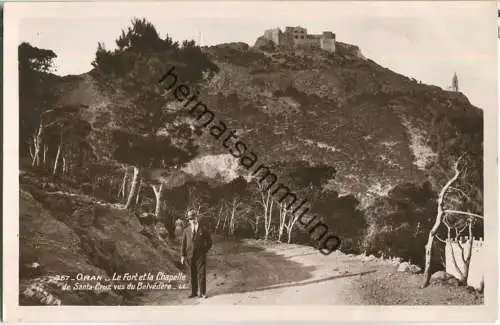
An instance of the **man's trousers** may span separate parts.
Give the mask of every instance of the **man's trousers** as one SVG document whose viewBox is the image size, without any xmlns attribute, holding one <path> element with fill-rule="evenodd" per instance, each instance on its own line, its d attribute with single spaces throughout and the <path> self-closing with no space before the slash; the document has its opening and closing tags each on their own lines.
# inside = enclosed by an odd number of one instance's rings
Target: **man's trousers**
<svg viewBox="0 0 500 325">
<path fill-rule="evenodd" d="M 193 258 L 190 263 L 190 269 L 191 285 L 192 295 L 198 295 L 198 288 L 201 296 L 206 294 L 206 257 L 204 256 L 199 257 Z"/>
</svg>

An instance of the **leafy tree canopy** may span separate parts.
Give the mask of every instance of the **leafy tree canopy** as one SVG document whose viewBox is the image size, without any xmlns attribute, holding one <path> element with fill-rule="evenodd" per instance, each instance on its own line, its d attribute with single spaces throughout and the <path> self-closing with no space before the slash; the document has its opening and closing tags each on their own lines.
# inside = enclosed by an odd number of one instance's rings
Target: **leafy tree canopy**
<svg viewBox="0 0 500 325">
<path fill-rule="evenodd" d="M 52 50 L 42 49 L 33 46 L 28 43 L 24 42 L 19 45 L 18 49 L 19 67 L 21 72 L 43 72 L 47 73 L 52 71 L 54 69 L 53 60 L 58 57 Z"/>
<path fill-rule="evenodd" d="M 180 44 L 167 35 L 162 39 L 154 25 L 144 19 L 135 18 L 116 40 L 116 50 L 107 50 L 104 44 L 99 43 L 93 63 L 94 70 L 92 72 L 100 87 L 110 93 L 126 98 L 119 106 L 112 108 L 118 130 L 114 131 L 115 145 L 115 159 L 126 162 L 148 167 L 164 167 L 170 163 L 181 164 L 195 156 L 194 134 L 182 118 L 186 112 L 173 112 L 165 107 L 169 100 L 165 95 L 165 87 L 157 82 L 173 65 L 179 82 L 186 83 L 195 83 L 201 80 L 206 73 L 215 73 L 218 69 L 193 41 L 185 41 Z"/>
<path fill-rule="evenodd" d="M 54 68 L 54 60 L 57 56 L 52 50 L 36 48 L 28 43 L 23 42 L 18 47 L 19 88 L 19 98 L 20 148 L 20 152 L 27 152 L 27 146 L 30 138 L 38 127 L 44 111 L 51 109 L 57 99 L 57 95 L 53 88 L 52 78 L 49 74 Z"/>
</svg>

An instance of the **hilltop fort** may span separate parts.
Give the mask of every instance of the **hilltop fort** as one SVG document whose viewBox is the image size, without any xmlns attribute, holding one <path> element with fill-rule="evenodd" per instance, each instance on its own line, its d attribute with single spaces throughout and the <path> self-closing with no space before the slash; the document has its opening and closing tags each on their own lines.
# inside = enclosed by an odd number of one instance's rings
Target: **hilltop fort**
<svg viewBox="0 0 500 325">
<path fill-rule="evenodd" d="M 283 32 L 279 27 L 265 30 L 263 35 L 258 38 L 254 46 L 257 48 L 265 48 L 269 46 L 276 46 L 285 50 L 299 50 L 306 51 L 314 49 L 320 49 L 332 53 L 341 53 L 364 59 L 365 59 L 358 46 L 336 41 L 336 34 L 331 31 L 324 31 L 320 34 L 308 34 L 307 29 L 300 26 L 292 27 L 286 26 Z"/>
<path fill-rule="evenodd" d="M 336 48 L 336 35 L 330 31 L 325 31 L 321 34 L 308 34 L 307 29 L 299 26 L 294 27 L 285 27 L 284 33 L 280 28 L 269 29 L 264 31 L 264 38 L 280 46 L 287 48 L 319 48 L 331 52 L 335 52 Z"/>
</svg>

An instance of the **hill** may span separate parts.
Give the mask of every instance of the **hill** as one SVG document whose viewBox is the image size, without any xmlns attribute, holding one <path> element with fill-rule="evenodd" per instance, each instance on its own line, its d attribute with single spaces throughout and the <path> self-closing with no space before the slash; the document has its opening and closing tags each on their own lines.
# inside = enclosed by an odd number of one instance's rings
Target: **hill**
<svg viewBox="0 0 500 325">
<path fill-rule="evenodd" d="M 173 66 L 179 83 L 184 83 L 199 93 L 198 98 L 268 166 L 291 188 L 309 199 L 311 212 L 320 216 L 332 231 L 342 238 L 341 250 L 346 253 L 365 253 L 380 256 L 397 256 L 423 266 L 423 249 L 436 214 L 438 193 L 453 174 L 453 164 L 460 159 L 461 173 L 455 184 L 455 192 L 447 196 L 446 207 L 482 214 L 482 171 L 483 111 L 472 105 L 463 93 L 449 91 L 408 78 L 381 66 L 362 55 L 358 47 L 340 42 L 336 53 L 317 50 L 287 50 L 258 41 L 254 48 L 244 43 L 232 43 L 200 48 L 193 41 L 175 42 L 168 36 L 161 38 L 152 24 L 144 20 L 134 20 L 131 27 L 116 40 L 117 49 L 107 50 L 103 44 L 98 45 L 92 71 L 81 75 L 60 77 L 50 73 L 50 62 L 57 55 L 49 50 L 37 49 L 25 43 L 20 45 L 20 170 L 31 174 L 21 177 L 21 188 L 32 196 L 23 197 L 22 206 L 31 211 L 28 215 L 41 215 L 67 235 L 56 246 L 65 247 L 83 238 L 88 242 L 72 245 L 83 249 L 67 258 L 84 261 L 83 256 L 98 256 L 87 266 L 108 273 L 128 263 L 143 267 L 146 260 L 155 259 L 159 268 L 174 269 L 175 222 L 184 217 L 186 209 L 196 209 L 214 233 L 235 238 L 253 237 L 311 245 L 318 244 L 298 230 L 286 205 L 271 200 L 258 184 L 249 181 L 235 157 L 197 122 L 159 81 Z M 148 229 L 162 244 L 148 242 L 141 233 L 143 213 L 153 216 Z M 20 220 L 25 233 L 40 232 L 41 225 L 23 215 Z M 482 223 L 475 223 L 470 235 L 483 236 Z M 131 239 L 138 252 L 132 252 L 119 242 Z M 458 220 L 449 227 L 455 231 L 462 230 L 465 220 Z M 47 186 L 71 195 L 47 194 Z M 28 251 L 33 249 L 27 235 L 21 244 Z M 434 265 L 442 267 L 440 256 L 433 256 Z M 33 263 L 30 256 L 22 258 L 22 263 Z M 446 229 L 441 227 L 438 234 L 446 237 Z"/>
</svg>

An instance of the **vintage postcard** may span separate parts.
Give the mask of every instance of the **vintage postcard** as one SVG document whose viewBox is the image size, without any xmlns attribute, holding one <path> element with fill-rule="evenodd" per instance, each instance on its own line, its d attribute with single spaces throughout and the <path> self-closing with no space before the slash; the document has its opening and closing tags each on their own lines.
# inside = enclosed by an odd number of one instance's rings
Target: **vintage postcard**
<svg viewBox="0 0 500 325">
<path fill-rule="evenodd" d="M 8 322 L 51 321 L 243 321 L 247 320 L 354 321 L 494 321 L 497 317 L 498 292 L 497 127 L 497 7 L 494 1 L 400 2 L 229 1 L 95 2 L 7 3 L 3 5 L 4 101 L 4 316 Z"/>
</svg>

